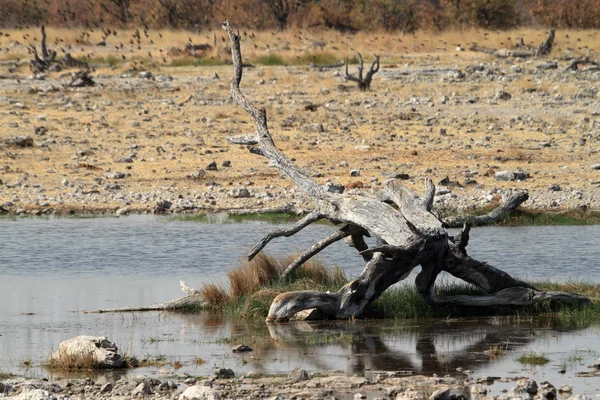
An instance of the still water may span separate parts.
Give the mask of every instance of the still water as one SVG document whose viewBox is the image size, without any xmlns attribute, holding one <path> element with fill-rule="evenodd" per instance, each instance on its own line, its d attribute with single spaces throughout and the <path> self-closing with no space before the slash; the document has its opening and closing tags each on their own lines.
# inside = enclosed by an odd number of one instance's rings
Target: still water
<svg viewBox="0 0 600 400">
<path fill-rule="evenodd" d="M 550 320 L 527 321 L 499 318 L 453 321 L 366 321 L 311 324 L 301 323 L 267 326 L 263 321 L 238 321 L 205 313 L 191 315 L 172 313 L 84 314 L 83 310 L 153 304 L 180 297 L 179 279 L 196 288 L 206 281 L 223 281 L 225 271 L 238 263 L 261 236 L 276 226 L 266 223 L 196 223 L 151 216 L 130 216 L 125 218 L 59 219 L 0 219 L 0 372 L 11 372 L 33 376 L 51 376 L 40 364 L 61 341 L 82 334 L 108 336 L 124 352 L 139 358 L 153 357 L 170 363 L 127 372 L 131 374 L 189 373 L 196 375 L 211 375 L 215 367 L 229 367 L 239 374 L 246 372 L 284 373 L 299 367 L 315 373 L 334 369 L 357 375 L 376 370 L 402 370 L 417 373 L 457 374 L 457 367 L 473 371 L 473 376 L 528 376 L 558 384 L 574 384 L 576 393 L 597 394 L 600 378 L 584 378 L 576 376 L 599 357 L 600 350 L 600 325 L 558 324 Z M 518 277 L 536 279 L 600 281 L 600 271 L 598 267 L 600 226 L 565 227 L 474 228 L 471 233 L 470 254 Z M 265 248 L 270 254 L 283 255 L 302 251 L 336 228 L 319 224 L 308 227 L 293 237 L 276 239 Z M 319 257 L 329 265 L 341 265 L 349 276 L 357 275 L 363 267 L 362 259 L 341 241 L 326 250 Z M 533 369 L 519 365 L 515 360 L 522 353 L 531 351 L 547 354 L 552 361 L 545 366 Z M 239 342 L 249 342 L 254 349 L 252 353 L 239 355 L 231 353 L 231 347 Z M 489 355 L 490 348 L 500 349 L 494 357 Z M 25 367 L 24 360 L 31 360 L 32 367 Z M 558 373 L 566 366 L 567 374 Z"/>
</svg>

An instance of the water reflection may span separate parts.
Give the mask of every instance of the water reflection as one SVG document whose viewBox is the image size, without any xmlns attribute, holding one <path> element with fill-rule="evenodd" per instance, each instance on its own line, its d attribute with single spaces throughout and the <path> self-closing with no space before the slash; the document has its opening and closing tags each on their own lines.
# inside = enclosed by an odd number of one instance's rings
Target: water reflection
<svg viewBox="0 0 600 400">
<path fill-rule="evenodd" d="M 302 349 L 307 347 L 307 342 L 317 342 L 309 354 L 316 364 L 321 364 L 321 368 L 332 367 L 324 364 L 328 357 L 323 357 L 324 349 L 329 353 L 333 345 L 344 350 L 348 360 L 344 368 L 348 374 L 362 374 L 365 370 L 378 371 L 402 371 L 418 374 L 461 374 L 455 369 L 470 370 L 479 370 L 487 365 L 495 365 L 502 364 L 505 357 L 510 357 L 539 340 L 551 331 L 555 335 L 559 332 L 584 334 L 592 323 L 568 327 L 563 325 L 559 330 L 552 329 L 556 321 L 549 319 L 539 319 L 526 323 L 520 323 L 512 318 L 495 318 L 453 321 L 425 321 L 415 325 L 396 322 L 391 325 L 389 321 L 368 321 L 325 323 L 292 322 L 288 324 L 268 324 L 269 334 L 280 348 L 293 349 Z"/>
</svg>

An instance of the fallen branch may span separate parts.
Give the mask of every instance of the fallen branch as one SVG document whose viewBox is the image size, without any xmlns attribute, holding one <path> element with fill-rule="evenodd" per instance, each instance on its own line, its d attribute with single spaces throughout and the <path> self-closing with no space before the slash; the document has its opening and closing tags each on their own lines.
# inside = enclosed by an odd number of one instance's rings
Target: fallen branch
<svg viewBox="0 0 600 400">
<path fill-rule="evenodd" d="M 183 280 L 179 282 L 183 292 L 189 293 L 186 296 L 154 305 L 147 306 L 115 308 L 86 311 L 85 313 L 104 313 L 127 312 L 159 311 L 171 311 L 180 310 L 199 309 L 205 307 L 205 302 L 199 291 L 187 286 Z"/>
<path fill-rule="evenodd" d="M 524 202 L 529 198 L 528 192 L 514 192 L 499 206 L 487 214 L 478 216 L 468 215 L 460 215 L 446 218 L 443 222 L 448 228 L 457 228 L 467 224 L 471 226 L 480 226 L 489 225 L 497 222 L 514 211 Z"/>
</svg>

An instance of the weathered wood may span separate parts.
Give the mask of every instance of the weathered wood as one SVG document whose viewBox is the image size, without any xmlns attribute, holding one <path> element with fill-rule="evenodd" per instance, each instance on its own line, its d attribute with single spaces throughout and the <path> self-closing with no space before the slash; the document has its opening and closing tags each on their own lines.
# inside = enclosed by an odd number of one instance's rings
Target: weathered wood
<svg viewBox="0 0 600 400">
<path fill-rule="evenodd" d="M 538 47 L 536 54 L 537 57 L 544 57 L 550 54 L 552 50 L 553 46 L 553 43 L 555 39 L 555 30 L 551 29 L 548 36 L 545 41 L 542 42 Z"/>
<path fill-rule="evenodd" d="M 445 225 L 450 228 L 457 228 L 463 226 L 464 224 L 468 224 L 472 226 L 480 226 L 493 224 L 513 212 L 523 203 L 528 200 L 529 196 L 527 192 L 522 192 L 518 191 L 509 195 L 502 204 L 487 214 L 479 216 L 465 215 L 461 215 L 445 218 L 443 221 Z"/>
<path fill-rule="evenodd" d="M 334 232 L 315 244 L 304 252 L 296 259 L 286 267 L 281 276 L 280 279 L 287 279 L 291 273 L 311 258 L 330 245 L 351 235 L 353 231 L 351 225 L 346 225 L 341 229 Z"/>
<path fill-rule="evenodd" d="M 91 76 L 89 70 L 82 70 L 72 75 L 72 80 L 68 83 L 63 86 L 70 87 L 82 87 L 95 86 L 95 82 Z"/>
<path fill-rule="evenodd" d="M 337 68 L 342 67 L 345 65 L 345 61 L 340 61 L 340 62 L 332 64 L 315 64 L 311 63 L 309 68 L 315 69 L 319 71 L 324 71 L 328 69 L 333 69 Z"/>
<path fill-rule="evenodd" d="M 369 91 L 373 76 L 379 70 L 380 66 L 380 57 L 377 55 L 375 55 L 375 59 L 369 70 L 363 78 L 363 72 L 364 64 L 362 56 L 360 52 L 357 52 L 359 60 L 358 73 L 357 77 L 350 75 L 348 71 L 348 61 L 346 61 L 345 66 L 345 77 L 346 79 L 357 83 L 359 90 L 364 91 Z"/>
<path fill-rule="evenodd" d="M 311 223 L 321 218 L 346 225 L 309 249 L 288 267 L 283 277 L 287 277 L 296 268 L 331 243 L 349 237 L 350 244 L 357 249 L 366 261 L 366 266 L 358 277 L 344 286 L 336 293 L 322 293 L 311 291 L 291 292 L 278 295 L 272 303 L 266 321 L 286 321 L 298 311 L 315 308 L 329 318 L 345 318 L 361 315 L 367 306 L 390 286 L 406 278 L 416 266 L 421 265 L 422 269 L 415 282 L 418 290 L 428 302 L 437 303 L 478 304 L 524 304 L 525 293 L 537 293 L 536 289 L 487 264 L 468 257 L 466 251 L 469 235 L 469 225 L 455 238 L 450 238 L 440 220 L 431 211 L 436 188 L 430 180 L 426 181 L 425 193 L 420 197 L 413 194 L 397 180 L 386 181 L 384 193 L 377 198 L 343 195 L 326 192 L 304 171 L 291 162 L 276 146 L 268 129 L 266 110 L 257 108 L 241 91 L 242 67 L 240 41 L 226 20 L 223 25 L 230 39 L 234 72 L 230 89 L 232 98 L 253 117 L 257 129 L 253 135 L 231 138 L 230 142 L 248 144 L 251 152 L 266 157 L 314 201 L 315 210 L 290 228 L 269 233 L 250 251 L 250 258 L 254 256 L 274 237 L 291 236 Z M 434 289 L 435 280 L 441 271 L 446 271 L 484 290 L 488 296 L 444 297 L 438 296 Z M 454 224 L 480 224 L 496 220 L 517 207 L 528 198 L 527 193 L 519 192 L 508 198 L 504 204 L 485 216 L 471 216 L 453 219 Z M 363 60 L 359 53 L 358 77 L 351 77 L 346 70 L 346 78 L 359 83 L 359 88 L 368 88 L 373 75 L 379 68 L 379 56 L 363 79 Z M 376 235 L 380 245 L 369 249 L 363 239 L 365 231 Z M 518 288 L 511 292 L 502 292 L 512 288 Z"/>
<path fill-rule="evenodd" d="M 199 291 L 186 285 L 184 281 L 180 281 L 180 285 L 183 291 L 187 293 L 187 295 L 183 297 L 158 304 L 146 306 L 114 308 L 87 311 L 84 313 L 104 313 L 127 312 L 159 311 L 168 311 L 198 309 L 205 307 L 205 302 Z"/>
<path fill-rule="evenodd" d="M 250 152 L 266 157 L 314 201 L 314 210 L 291 227 L 270 232 L 250 251 L 249 258 L 253 257 L 274 238 L 293 235 L 310 224 L 322 218 L 344 226 L 310 248 L 288 267 L 282 278 L 286 278 L 293 270 L 332 243 L 345 238 L 359 253 L 367 263 L 360 275 L 339 289 L 337 293 L 308 291 L 282 293 L 273 300 L 267 318 L 270 322 L 287 321 L 299 311 L 316 309 L 327 318 L 347 318 L 361 316 L 368 305 L 392 285 L 406 278 L 416 266 L 422 266 L 415 282 L 418 291 L 430 304 L 449 304 L 488 307 L 498 305 L 529 306 L 539 302 L 567 302 L 579 304 L 590 301 L 583 296 L 541 291 L 492 266 L 469 257 L 466 252 L 470 224 L 488 223 L 513 210 L 528 198 L 527 193 L 518 192 L 509 197 L 506 202 L 486 216 L 468 216 L 447 221 L 451 225 L 466 225 L 458 235 L 450 237 L 443 224 L 431 211 L 436 188 L 430 180 L 426 180 L 424 195 L 417 196 L 404 187 L 399 180 L 386 181 L 383 195 L 376 197 L 356 195 L 345 195 L 327 192 L 303 170 L 297 166 L 277 148 L 268 129 L 266 109 L 257 107 L 241 92 L 242 66 L 240 39 L 225 20 L 223 27 L 230 39 L 234 73 L 230 87 L 231 97 L 255 120 L 256 130 L 253 135 L 231 138 L 230 142 L 248 144 Z M 442 270 L 483 290 L 486 294 L 479 296 L 441 296 L 435 292 L 436 278 Z M 370 249 L 363 238 L 373 234 L 378 244 Z M 193 291 L 185 299 L 195 299 L 200 296 Z M 358 75 L 362 80 L 362 57 Z M 163 309 L 168 302 L 153 308 Z"/>
</svg>

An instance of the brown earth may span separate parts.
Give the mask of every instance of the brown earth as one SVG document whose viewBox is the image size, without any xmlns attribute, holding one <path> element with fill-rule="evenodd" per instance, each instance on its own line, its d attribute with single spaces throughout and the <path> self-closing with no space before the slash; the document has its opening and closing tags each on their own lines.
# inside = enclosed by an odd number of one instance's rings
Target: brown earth
<svg viewBox="0 0 600 400">
<path fill-rule="evenodd" d="M 318 182 L 350 185 L 349 191 L 370 193 L 393 174 L 407 174 L 406 185 L 420 187 L 427 176 L 444 189 L 436 198 L 437 209 L 468 208 L 498 201 L 506 192 L 515 189 L 529 190 L 531 199 L 524 206 L 545 209 L 577 208 L 600 209 L 600 172 L 592 167 L 600 163 L 600 108 L 596 99 L 600 74 L 596 67 L 585 67 L 575 72 L 565 70 L 570 60 L 559 58 L 570 50 L 563 48 L 548 60 L 506 59 L 447 47 L 424 53 L 382 55 L 382 69 L 375 75 L 370 92 L 361 92 L 343 77 L 343 68 L 322 71 L 307 65 L 279 66 L 260 65 L 246 69 L 242 86 L 248 96 L 266 107 L 272 135 L 281 149 L 299 165 L 311 171 Z M 157 202 L 170 201 L 172 211 L 308 209 L 311 205 L 279 171 L 270 167 L 265 159 L 249 154 L 245 147 L 227 144 L 226 136 L 250 133 L 255 129 L 248 115 L 229 99 L 230 65 L 171 67 L 141 60 L 113 66 L 99 64 L 93 76 L 98 85 L 88 88 L 64 88 L 63 84 L 71 81 L 64 71 L 33 78 L 23 64 L 10 74 L 11 63 L 0 67 L 0 206 L 11 212 L 93 211 L 153 211 Z M 242 43 L 242 52 L 257 57 L 266 54 L 248 35 Z M 270 47 L 291 58 L 290 40 L 273 38 Z M 499 181 L 493 176 L 500 171 L 519 171 L 523 180 Z M 369 43 L 380 43 L 380 37 L 359 41 L 369 67 Z M 33 138 L 33 147 L 16 146 L 9 141 L 18 136 Z M 540 69 L 537 64 L 557 60 L 559 69 Z M 85 51 L 104 51 L 95 45 Z M 263 35 L 258 43 L 262 47 L 267 40 Z M 356 65 L 350 65 L 350 73 L 356 73 Z M 215 161 L 217 170 L 206 168 Z M 214 50 L 222 58 L 227 52 Z"/>
</svg>

